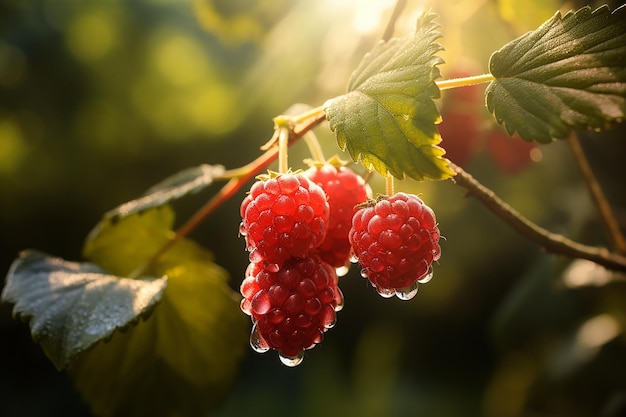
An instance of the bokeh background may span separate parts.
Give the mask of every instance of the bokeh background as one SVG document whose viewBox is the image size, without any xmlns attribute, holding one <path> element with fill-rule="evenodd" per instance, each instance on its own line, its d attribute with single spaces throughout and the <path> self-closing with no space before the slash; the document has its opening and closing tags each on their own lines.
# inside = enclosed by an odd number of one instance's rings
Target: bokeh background
<svg viewBox="0 0 626 417">
<path fill-rule="evenodd" d="M 27 2 L 0 0 L 0 270 L 3 276 L 20 250 L 32 247 L 69 260 L 79 260 L 83 240 L 105 211 L 136 197 L 153 184 L 186 167 L 206 163 L 235 168 L 252 160 L 272 133 L 272 119 L 296 102 L 317 105 L 344 92 L 349 75 L 363 54 L 381 37 L 395 3 L 390 0 L 130 0 L 36 0 Z M 398 182 L 398 190 L 417 193 L 437 212 L 444 243 L 434 277 L 411 302 L 381 299 L 354 268 L 340 283 L 347 301 L 337 324 L 297 369 L 281 366 L 274 353 L 246 355 L 232 394 L 215 416 L 488 416 L 626 416 L 626 288 L 622 277 L 586 263 L 549 255 L 511 230 L 450 181 L 418 183 Z M 482 87 L 478 87 L 478 99 L 455 107 L 452 93 L 443 92 L 442 104 L 450 114 L 443 145 L 453 159 L 532 220 L 550 230 L 593 245 L 610 245 L 565 141 L 541 146 L 511 146 L 509 138 L 489 139 L 497 129 L 481 102 Z M 579 1 L 452 0 L 448 1 L 409 1 L 396 25 L 396 36 L 409 34 L 420 11 L 430 8 L 441 16 L 445 64 L 440 67 L 444 77 L 486 73 L 490 54 L 510 40 L 537 26 L 555 13 L 584 5 Z M 11 305 L 0 305 L 0 416 L 91 416 L 66 373 L 58 372 L 30 339 L 27 326 L 11 317 Z M 626 225 L 626 194 L 623 162 L 626 146 L 624 127 L 605 133 L 581 133 L 581 141 L 622 226 Z M 237 289 L 248 260 L 238 233 L 240 192 L 191 235 L 215 254 L 217 262 L 229 271 L 233 288 Z M 181 223 L 212 194 L 210 190 L 175 203 Z M 326 124 L 315 130 L 327 155 L 341 154 Z M 290 150 L 290 162 L 296 169 L 308 153 L 302 143 Z M 375 175 L 370 182 L 377 192 L 385 188 Z"/>
</svg>

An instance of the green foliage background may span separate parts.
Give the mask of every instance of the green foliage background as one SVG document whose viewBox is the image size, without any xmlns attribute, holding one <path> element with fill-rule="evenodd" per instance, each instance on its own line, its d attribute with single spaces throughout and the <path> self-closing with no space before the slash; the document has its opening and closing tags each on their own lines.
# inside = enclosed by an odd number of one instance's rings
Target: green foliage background
<svg viewBox="0 0 626 417">
<path fill-rule="evenodd" d="M 186 167 L 207 163 L 236 167 L 251 160 L 271 133 L 271 119 L 297 101 L 316 105 L 344 93 L 350 72 L 381 34 L 389 8 L 375 31 L 364 34 L 353 31 L 354 10 L 331 1 L 169 0 L 65 2 L 0 0 L 0 270 L 5 271 L 20 250 L 31 247 L 71 260 L 78 260 L 86 234 L 107 210 L 136 197 L 153 184 Z M 217 415 L 346 415 L 515 416 L 519 415 L 616 416 L 626 411 L 624 284 L 566 286 L 562 275 L 568 260 L 550 257 L 512 232 L 449 182 L 399 183 L 400 190 L 419 193 L 436 211 L 444 237 L 443 256 L 432 280 L 411 303 L 380 299 L 354 269 L 341 283 L 347 301 L 336 326 L 296 370 L 282 367 L 273 353 L 258 355 L 249 350 L 231 395 Z M 544 159 L 515 177 L 504 174 L 484 152 L 466 169 L 529 217 L 549 229 L 592 244 L 605 244 L 606 238 L 564 142 L 540 147 Z M 445 64 L 440 67 L 444 77 L 467 60 L 475 60 L 478 72 L 486 72 L 490 54 L 511 39 L 538 26 L 560 8 L 564 11 L 584 5 L 580 2 L 467 0 L 460 2 L 423 2 L 441 16 Z M 11 318 L 10 305 L 0 305 L 0 416 L 90 416 L 66 373 L 58 373 L 30 339 L 27 326 Z M 239 193 L 191 236 L 215 254 L 215 261 L 230 273 L 232 288 L 237 288 L 247 263 L 242 239 L 237 238 Z M 624 126 L 607 133 L 585 133 L 582 138 L 590 159 L 623 225 L 626 211 L 622 155 L 626 153 Z M 622 324 L 616 337 L 593 351 L 577 352 L 576 337 L 586 320 L 608 313 Z M 174 204 L 179 222 L 189 216 L 213 191 L 214 187 Z M 413 1 L 396 28 L 400 34 L 412 32 L 417 5 Z M 318 131 L 327 155 L 338 152 L 334 137 L 327 128 Z M 293 165 L 307 154 L 298 144 L 289 155 Z"/>
</svg>

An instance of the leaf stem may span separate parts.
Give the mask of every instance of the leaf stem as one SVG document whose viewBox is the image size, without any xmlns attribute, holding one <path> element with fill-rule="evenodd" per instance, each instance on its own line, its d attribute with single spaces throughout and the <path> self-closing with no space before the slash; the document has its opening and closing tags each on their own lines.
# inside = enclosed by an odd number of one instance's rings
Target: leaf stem
<svg viewBox="0 0 626 417">
<path fill-rule="evenodd" d="M 589 164 L 579 140 L 576 134 L 573 132 L 567 137 L 567 141 L 589 190 L 590 194 L 596 205 L 608 234 L 616 250 L 622 254 L 626 254 L 626 240 L 620 230 L 619 225 L 613 213 L 609 203 Z"/>
<path fill-rule="evenodd" d="M 489 210 L 508 224 L 519 233 L 537 244 L 546 251 L 551 253 L 590 260 L 607 268 L 618 271 L 626 272 L 626 257 L 602 247 L 587 246 L 571 240 L 561 235 L 549 232 L 527 219 L 505 202 L 496 196 L 494 192 L 484 186 L 461 168 L 450 162 L 449 167 L 456 173 L 453 180 L 456 184 L 466 189 L 470 194 L 476 198 Z"/>
<path fill-rule="evenodd" d="M 487 74 L 458 78 L 436 81 L 437 86 L 441 90 L 449 89 L 468 86 L 490 82 L 496 79 L 492 74 L 488 73 Z"/>
</svg>

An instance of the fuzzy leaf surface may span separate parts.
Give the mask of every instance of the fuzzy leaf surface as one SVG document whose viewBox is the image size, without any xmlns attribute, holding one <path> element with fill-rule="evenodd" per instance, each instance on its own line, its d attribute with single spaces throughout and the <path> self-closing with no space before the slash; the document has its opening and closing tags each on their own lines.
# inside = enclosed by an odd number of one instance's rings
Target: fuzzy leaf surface
<svg viewBox="0 0 626 417">
<path fill-rule="evenodd" d="M 490 72 L 496 79 L 489 84 L 486 91 L 487 107 L 510 134 L 517 132 L 523 139 L 547 143 L 552 140 L 567 137 L 572 130 L 589 129 L 603 129 L 624 119 L 626 108 L 626 5 L 612 11 L 606 5 L 595 10 L 587 7 L 562 15 L 557 13 L 537 29 L 514 40 L 493 54 L 490 60 Z"/>
<path fill-rule="evenodd" d="M 63 369 L 80 354 L 90 348 L 99 341 L 109 338 L 116 329 L 125 328 L 150 312 L 160 300 L 167 285 L 167 278 L 152 278 L 128 279 L 112 275 L 94 264 L 71 262 L 35 251 L 25 251 L 13 263 L 7 276 L 7 282 L 2 293 L 2 301 L 14 303 L 14 315 L 20 316 L 29 322 L 33 340 L 40 343 L 43 350 L 58 369 Z"/>
<path fill-rule="evenodd" d="M 191 240 L 183 239 L 175 244 L 154 263 L 149 272 L 168 276 L 168 286 L 159 305 L 146 320 L 123 332 L 115 332 L 110 339 L 79 356 L 70 367 L 70 372 L 80 393 L 92 407 L 94 414 L 106 417 L 121 416 L 189 416 L 206 415 L 207 411 L 221 402 L 230 389 L 242 358 L 248 347 L 249 324 L 246 316 L 241 313 L 239 306 L 240 297 L 229 287 L 227 272 L 214 263 L 212 255 Z M 116 273 L 125 274 L 145 264 L 171 235 L 174 216 L 169 206 L 165 205 L 116 221 L 106 218 L 91 234 L 85 246 L 84 257 Z"/>
<path fill-rule="evenodd" d="M 348 151 L 354 160 L 385 175 L 389 173 L 398 178 L 410 177 L 417 180 L 449 178 L 453 174 L 443 156 L 445 151 L 436 145 L 441 141 L 436 125 L 440 120 L 440 114 L 433 100 L 441 95 L 435 81 L 441 74 L 436 66 L 443 61 L 435 54 L 443 49 L 437 41 L 441 36 L 433 13 L 427 13 L 419 18 L 416 31 L 411 37 L 394 39 L 378 43 L 362 60 L 350 78 L 347 93 L 328 101 L 325 105 L 326 116 L 341 148 Z"/>
<path fill-rule="evenodd" d="M 224 172 L 224 167 L 220 165 L 213 165 L 203 164 L 198 166 L 185 169 L 167 178 L 150 188 L 140 197 L 136 199 L 125 203 L 111 210 L 105 214 L 105 218 L 123 218 L 150 208 L 164 205 L 175 199 L 181 198 L 188 194 L 198 192 L 212 183 L 215 178 L 221 176 Z"/>
</svg>

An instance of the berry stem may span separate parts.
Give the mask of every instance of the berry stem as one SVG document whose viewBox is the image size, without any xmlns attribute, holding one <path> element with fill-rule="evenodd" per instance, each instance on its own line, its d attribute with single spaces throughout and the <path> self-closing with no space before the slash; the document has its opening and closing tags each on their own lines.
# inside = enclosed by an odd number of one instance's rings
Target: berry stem
<svg viewBox="0 0 626 417">
<path fill-rule="evenodd" d="M 288 149 L 289 131 L 287 127 L 279 127 L 278 144 L 278 169 L 279 173 L 285 173 L 289 170 L 288 157 Z"/>
<path fill-rule="evenodd" d="M 436 81 L 436 83 L 439 89 L 442 90 L 468 86 L 485 83 L 495 80 L 495 78 L 492 74 L 488 73 L 487 74 L 458 78 L 450 79 L 446 80 Z"/>
<path fill-rule="evenodd" d="M 237 169 L 226 171 L 224 178 L 232 177 L 209 201 L 193 214 L 153 256 L 143 265 L 130 274 L 131 279 L 144 275 L 145 271 L 149 270 L 162 255 L 177 242 L 189 234 L 231 197 L 243 186 L 259 172 L 264 169 L 278 157 L 279 149 L 274 145 L 253 161 Z M 285 131 L 286 142 L 287 146 L 291 145 L 296 142 L 325 119 L 325 112 L 318 112 L 313 115 L 302 119 L 296 124 L 291 124 Z"/>
<path fill-rule="evenodd" d="M 288 117 L 291 123 L 298 125 L 303 123 L 309 119 L 317 120 L 317 119 L 325 117 L 325 106 L 323 105 L 311 109 L 307 111 L 292 117 Z"/>
<path fill-rule="evenodd" d="M 386 195 L 389 196 L 393 195 L 395 192 L 395 181 L 393 175 L 392 175 L 388 173 L 386 177 Z"/>
<path fill-rule="evenodd" d="M 322 149 L 318 140 L 316 136 L 312 131 L 305 132 L 304 139 L 306 144 L 313 159 L 320 162 L 325 162 L 326 160 Z"/>
<path fill-rule="evenodd" d="M 572 133 L 568 136 L 567 141 L 589 190 L 591 196 L 597 207 L 608 234 L 616 250 L 622 254 L 626 254 L 626 240 L 620 230 L 619 225 L 613 213 L 609 203 L 591 168 L 583 150 L 579 140 L 575 133 Z"/>
<path fill-rule="evenodd" d="M 527 219 L 505 202 L 496 196 L 494 192 L 483 185 L 457 165 L 449 163 L 450 168 L 456 173 L 453 180 L 456 184 L 464 188 L 494 214 L 499 217 L 522 235 L 535 242 L 546 251 L 551 253 L 589 260 L 613 270 L 626 272 L 626 257 L 612 252 L 605 248 L 584 245 L 544 229 Z"/>
</svg>

